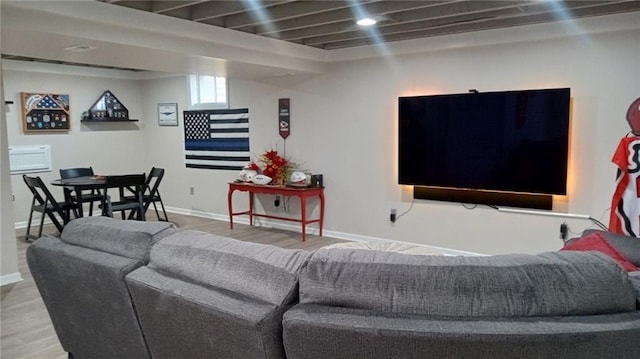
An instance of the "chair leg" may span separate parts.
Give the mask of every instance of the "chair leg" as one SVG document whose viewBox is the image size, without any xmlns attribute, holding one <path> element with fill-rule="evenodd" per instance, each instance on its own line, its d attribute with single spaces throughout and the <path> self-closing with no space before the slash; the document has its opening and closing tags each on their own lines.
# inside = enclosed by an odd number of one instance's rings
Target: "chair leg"
<svg viewBox="0 0 640 359">
<path fill-rule="evenodd" d="M 26 234 L 26 240 L 31 239 L 30 231 L 32 222 L 33 212 L 34 212 L 33 207 L 35 201 L 35 197 L 33 201 L 32 200 L 32 205 L 29 217 L 27 229 Z M 43 215 L 44 217 L 44 212 Z"/>
<path fill-rule="evenodd" d="M 45 213 L 42 213 L 40 224 L 38 236 L 37 238 L 40 238 L 42 235 L 43 227 L 44 223 Z"/>
<path fill-rule="evenodd" d="M 111 201 L 111 199 L 109 195 L 107 195 L 106 200 L 106 204 L 104 212 L 105 212 L 107 216 L 113 218 L 113 211 Z"/>
<path fill-rule="evenodd" d="M 156 204 L 154 200 L 152 203 L 158 220 L 161 221 L 160 215 Z"/>
<path fill-rule="evenodd" d="M 93 209 L 94 203 L 93 199 L 90 203 L 89 214 L 89 216 L 92 216 Z"/>
<path fill-rule="evenodd" d="M 67 222 L 64 222 L 65 225 L 70 222 L 72 218 L 71 215 L 73 211 L 74 218 L 78 219 L 78 212 L 77 208 L 74 207 L 67 210 L 65 213 L 67 217 L 63 219 Z"/>
<path fill-rule="evenodd" d="M 158 192 L 158 199 L 160 203 L 162 210 L 162 211 L 164 215 L 164 219 L 160 219 L 160 217 L 157 218 L 162 221 L 167 221 L 168 223 L 168 217 L 162 200 Z M 154 203 L 154 208 L 155 206 L 155 201 Z M 158 215 L 157 209 L 156 212 Z"/>
<path fill-rule="evenodd" d="M 58 219 L 56 218 L 54 213 L 50 212 L 47 212 L 47 214 L 60 233 L 62 233 L 63 229 L 64 229 L 64 225 L 60 223 Z M 64 213 L 59 213 L 62 218 L 64 224 L 68 223 L 69 221 L 65 219 Z M 44 215 L 43 213 L 43 217 L 44 219 Z"/>
<path fill-rule="evenodd" d="M 137 211 L 138 216 L 138 220 L 142 221 L 146 221 L 146 216 L 144 204 L 142 197 L 140 196 L 138 200 L 138 204 L 139 204 Z"/>
</svg>

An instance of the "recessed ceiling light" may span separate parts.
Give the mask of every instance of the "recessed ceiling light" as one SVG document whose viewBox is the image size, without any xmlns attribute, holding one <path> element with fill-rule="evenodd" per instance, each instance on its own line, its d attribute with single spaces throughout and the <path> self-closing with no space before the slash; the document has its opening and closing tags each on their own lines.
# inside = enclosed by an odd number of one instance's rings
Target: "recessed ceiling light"
<svg viewBox="0 0 640 359">
<path fill-rule="evenodd" d="M 98 48 L 98 47 L 90 45 L 75 45 L 73 46 L 72 46 L 64 48 L 64 50 L 68 51 L 77 52 L 81 52 L 93 50 Z"/>
<path fill-rule="evenodd" d="M 357 22 L 356 23 L 361 26 L 371 26 L 376 24 L 377 22 L 376 20 L 369 18 L 364 18 L 357 20 Z"/>
</svg>

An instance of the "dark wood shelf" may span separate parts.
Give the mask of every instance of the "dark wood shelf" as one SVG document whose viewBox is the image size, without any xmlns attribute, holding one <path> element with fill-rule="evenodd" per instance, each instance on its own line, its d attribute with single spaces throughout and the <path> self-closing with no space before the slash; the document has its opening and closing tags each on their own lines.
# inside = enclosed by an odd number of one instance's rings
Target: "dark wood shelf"
<svg viewBox="0 0 640 359">
<path fill-rule="evenodd" d="M 81 120 L 81 122 L 135 122 L 139 121 L 138 119 L 118 118 L 112 118 L 106 117 L 104 118 L 86 118 Z"/>
</svg>

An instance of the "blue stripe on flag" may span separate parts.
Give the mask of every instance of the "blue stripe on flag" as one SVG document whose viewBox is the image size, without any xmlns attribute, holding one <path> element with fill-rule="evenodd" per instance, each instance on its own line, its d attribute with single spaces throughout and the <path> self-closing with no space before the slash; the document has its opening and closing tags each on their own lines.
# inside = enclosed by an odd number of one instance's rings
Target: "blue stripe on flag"
<svg viewBox="0 0 640 359">
<path fill-rule="evenodd" d="M 191 155 L 187 154 L 186 157 L 188 159 L 200 160 L 221 161 L 227 161 L 246 162 L 250 161 L 250 157 L 248 156 L 220 156 L 198 155 Z"/>
<path fill-rule="evenodd" d="M 185 140 L 185 149 L 193 151 L 233 151 L 235 152 L 246 151 L 248 156 L 249 148 L 249 138 L 219 138 L 221 139 L 209 140 Z"/>
</svg>

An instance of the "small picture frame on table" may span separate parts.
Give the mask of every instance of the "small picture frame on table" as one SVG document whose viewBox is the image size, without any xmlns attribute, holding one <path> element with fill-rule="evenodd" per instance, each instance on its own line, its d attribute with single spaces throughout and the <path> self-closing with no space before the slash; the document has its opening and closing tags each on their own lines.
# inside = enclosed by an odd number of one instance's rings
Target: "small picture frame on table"
<svg viewBox="0 0 640 359">
<path fill-rule="evenodd" d="M 177 103 L 158 103 L 158 118 L 160 126 L 178 126 L 178 107 Z"/>
</svg>

